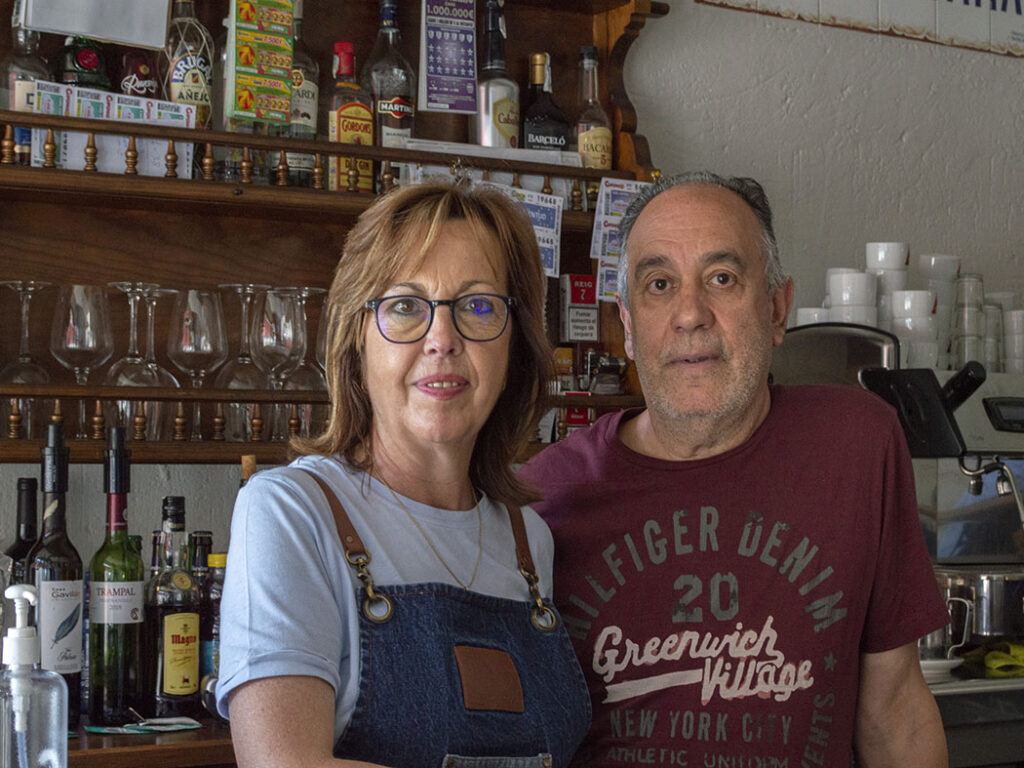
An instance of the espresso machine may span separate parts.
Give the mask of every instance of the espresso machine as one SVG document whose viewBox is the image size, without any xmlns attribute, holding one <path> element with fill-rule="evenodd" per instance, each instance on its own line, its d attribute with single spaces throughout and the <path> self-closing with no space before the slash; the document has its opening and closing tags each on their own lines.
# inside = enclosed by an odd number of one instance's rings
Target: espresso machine
<svg viewBox="0 0 1024 768">
<path fill-rule="evenodd" d="M 831 383 L 861 386 L 888 400 L 896 409 L 911 452 L 921 525 L 939 586 L 950 606 L 951 624 L 919 642 L 920 664 L 942 714 L 951 766 L 1014 766 L 1024 762 L 1024 668 L 988 675 L 984 664 L 963 663 L 965 658 L 978 658 L 986 649 L 1024 645 L 1024 374 L 987 373 L 979 363 L 970 363 L 958 372 L 899 368 L 899 339 L 883 330 L 828 322 L 790 329 L 772 362 L 772 381 L 783 384 Z"/>
</svg>

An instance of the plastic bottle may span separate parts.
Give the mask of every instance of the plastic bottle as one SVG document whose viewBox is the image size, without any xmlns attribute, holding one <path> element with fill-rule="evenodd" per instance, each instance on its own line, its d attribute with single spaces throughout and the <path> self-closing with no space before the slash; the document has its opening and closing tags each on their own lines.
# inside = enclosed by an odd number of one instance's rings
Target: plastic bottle
<svg viewBox="0 0 1024 768">
<path fill-rule="evenodd" d="M 0 743 L 4 752 L 0 757 L 0 764 L 14 768 L 67 768 L 68 687 L 60 674 L 40 668 L 40 643 L 35 628 L 28 624 L 29 606 L 37 603 L 37 592 L 34 586 L 21 584 L 8 587 L 4 595 L 15 604 L 15 624 L 8 632 L 3 644 L 2 660 L 4 668 L 0 676 L 0 712 L 3 716 L 0 725 Z"/>
</svg>

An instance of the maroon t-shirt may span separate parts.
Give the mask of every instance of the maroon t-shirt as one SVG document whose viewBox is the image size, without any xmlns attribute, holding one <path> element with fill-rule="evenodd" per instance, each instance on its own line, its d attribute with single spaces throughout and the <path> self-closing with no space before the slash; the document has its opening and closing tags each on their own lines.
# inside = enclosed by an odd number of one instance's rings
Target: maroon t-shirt
<svg viewBox="0 0 1024 768">
<path fill-rule="evenodd" d="M 577 759 L 587 766 L 849 766 L 861 653 L 885 651 L 909 643 L 949 621 L 928 559 L 918 518 L 911 461 L 894 411 L 875 396 L 852 387 L 773 387 L 771 412 L 749 442 L 713 458 L 682 462 L 658 460 L 632 452 L 617 437 L 618 425 L 638 411 L 611 414 L 537 455 L 521 471 L 545 496 L 534 508 L 548 521 L 555 538 L 555 598 L 586 674 L 594 706 L 593 727 Z"/>
</svg>

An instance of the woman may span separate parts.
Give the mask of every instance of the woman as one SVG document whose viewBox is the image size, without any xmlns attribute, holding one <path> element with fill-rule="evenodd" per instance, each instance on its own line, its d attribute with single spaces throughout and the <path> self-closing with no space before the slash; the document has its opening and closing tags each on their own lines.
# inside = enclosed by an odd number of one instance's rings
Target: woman
<svg viewBox="0 0 1024 768">
<path fill-rule="evenodd" d="M 589 726 L 590 707 L 581 672 L 559 618 L 548 605 L 553 544 L 545 523 L 524 504 L 537 497 L 515 477 L 509 465 L 535 428 L 551 359 L 543 328 L 544 283 L 538 247 L 526 215 L 498 191 L 444 183 L 399 188 L 367 209 L 350 232 L 328 297 L 327 379 L 332 405 L 326 434 L 296 446 L 304 455 L 289 466 L 257 474 L 240 492 L 234 513 L 222 615 L 218 707 L 229 718 L 239 766 L 387 765 L 392 766 L 564 766 Z M 459 758 L 514 757 L 499 763 Z"/>
</svg>

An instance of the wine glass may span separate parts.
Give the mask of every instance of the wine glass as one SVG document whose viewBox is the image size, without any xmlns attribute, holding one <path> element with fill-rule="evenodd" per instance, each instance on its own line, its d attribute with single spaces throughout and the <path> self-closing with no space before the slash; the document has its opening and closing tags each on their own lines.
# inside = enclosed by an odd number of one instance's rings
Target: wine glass
<svg viewBox="0 0 1024 768">
<path fill-rule="evenodd" d="M 20 329 L 19 352 L 17 358 L 0 369 L 0 383 L 13 384 L 47 384 L 50 380 L 49 372 L 42 366 L 33 360 L 30 353 L 30 303 L 35 293 L 49 286 L 49 282 L 35 281 L 4 281 L 2 284 L 18 292 L 20 307 Z M 17 398 L 25 437 L 29 439 L 35 437 L 36 430 L 42 426 L 39 412 L 34 412 L 34 398 Z M 4 398 L 0 409 L 3 419 L 2 423 L 6 425 L 8 415 L 11 409 L 11 399 Z"/>
<path fill-rule="evenodd" d="M 205 375 L 220 366 L 227 357 L 227 344 L 221 300 L 218 292 L 202 289 L 187 289 L 178 293 L 175 300 L 168 338 L 168 356 L 175 365 L 188 375 L 194 389 L 202 388 Z M 191 440 L 201 440 L 201 404 L 197 401 L 193 410 Z"/>
<path fill-rule="evenodd" d="M 152 285 L 143 294 L 146 304 L 146 348 L 144 362 L 152 371 L 160 387 L 169 388 L 180 388 L 180 384 L 175 376 L 165 367 L 157 363 L 155 348 L 155 317 L 157 303 L 161 297 L 177 295 L 177 290 Z M 151 401 L 152 412 L 147 411 L 147 440 L 167 439 L 172 434 L 175 411 L 174 403 L 167 401 Z"/>
<path fill-rule="evenodd" d="M 329 300 L 327 295 L 325 295 L 321 310 L 316 341 L 316 360 L 322 372 L 326 375 L 326 351 L 328 330 L 330 326 L 329 313 Z"/>
<path fill-rule="evenodd" d="M 215 379 L 214 386 L 219 389 L 267 390 L 270 386 L 268 377 L 255 362 L 251 353 L 250 324 L 250 315 L 253 302 L 256 296 L 269 289 L 270 285 L 250 284 L 222 284 L 217 287 L 226 290 L 233 290 L 238 294 L 241 306 L 239 339 L 240 343 L 238 355 L 223 366 Z M 246 441 L 251 440 L 253 408 L 252 403 L 228 403 L 225 409 L 225 438 L 234 441 Z"/>
<path fill-rule="evenodd" d="M 290 372 L 296 368 L 305 355 L 306 338 L 304 312 L 297 287 L 271 289 L 259 295 L 254 303 L 254 320 L 252 328 L 252 344 L 255 360 L 268 375 L 272 390 L 279 391 L 284 388 L 284 380 Z M 284 436 L 277 415 L 281 409 L 275 407 L 271 433 L 271 440 L 283 440 Z"/>
<path fill-rule="evenodd" d="M 50 351 L 61 364 L 73 372 L 78 385 L 85 386 L 91 370 L 105 362 L 112 355 L 113 347 L 109 307 L 105 286 L 75 284 L 61 287 L 54 314 L 50 339 Z M 85 398 L 80 398 L 79 403 L 79 418 L 77 438 L 86 438 L 86 413 Z"/>
<path fill-rule="evenodd" d="M 106 374 L 105 383 L 116 386 L 156 387 L 160 385 L 155 373 L 147 364 L 139 350 L 137 322 L 139 301 L 147 290 L 158 288 L 157 284 L 138 282 L 110 282 L 109 286 L 116 288 L 127 295 L 129 307 L 129 337 L 127 354 L 111 365 Z M 135 402 L 128 400 L 118 400 L 109 402 L 105 408 L 109 426 L 130 426 L 133 418 Z M 152 418 L 152 410 L 148 402 L 144 406 L 148 418 Z"/>
<path fill-rule="evenodd" d="M 309 359 L 308 354 L 304 354 L 297 367 L 288 374 L 284 381 L 284 390 L 315 391 L 327 391 L 326 379 L 316 362 Z M 300 433 L 302 437 L 310 437 L 311 425 L 316 425 L 317 432 L 323 429 L 326 412 L 325 405 L 306 403 L 298 406 L 300 422 Z M 318 287 L 302 287 L 298 289 L 298 299 L 303 321 L 303 326 L 308 329 L 305 306 L 309 297 L 325 293 L 326 289 Z M 308 344 L 303 346 L 308 351 Z"/>
</svg>

